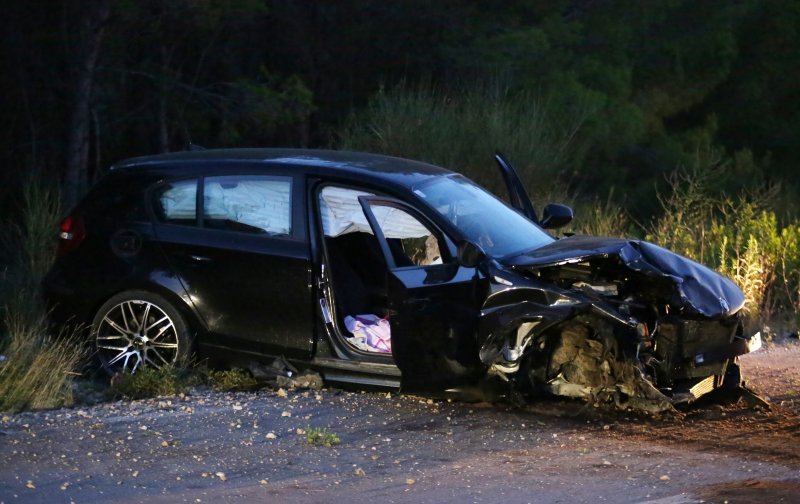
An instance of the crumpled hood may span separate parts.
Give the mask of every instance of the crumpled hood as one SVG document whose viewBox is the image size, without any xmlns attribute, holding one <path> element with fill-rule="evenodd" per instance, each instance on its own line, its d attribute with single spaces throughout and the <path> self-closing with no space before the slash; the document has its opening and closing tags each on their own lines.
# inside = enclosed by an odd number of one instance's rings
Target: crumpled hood
<svg viewBox="0 0 800 504">
<path fill-rule="evenodd" d="M 538 249 L 505 259 L 501 262 L 509 266 L 522 267 L 536 267 L 551 266 L 594 258 L 605 258 L 616 256 L 630 269 L 650 276 L 665 277 L 672 280 L 682 304 L 705 316 L 712 317 L 722 317 L 734 314 L 744 306 L 745 297 L 741 290 L 733 281 L 694 261 L 651 243 L 639 240 L 586 236 L 571 236 L 556 241 Z"/>
</svg>

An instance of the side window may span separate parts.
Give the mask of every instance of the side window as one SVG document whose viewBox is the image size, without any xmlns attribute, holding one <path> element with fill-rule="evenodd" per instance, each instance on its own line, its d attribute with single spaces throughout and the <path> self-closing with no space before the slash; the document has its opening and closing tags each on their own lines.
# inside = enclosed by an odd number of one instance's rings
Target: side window
<svg viewBox="0 0 800 504">
<path fill-rule="evenodd" d="M 319 200 L 321 218 L 324 235 L 328 237 L 336 237 L 347 234 L 360 232 L 372 234 L 371 229 L 358 199 L 359 196 L 369 196 L 373 194 L 362 191 L 334 186 L 326 186 L 320 191 Z"/>
<path fill-rule="evenodd" d="M 157 190 L 156 194 L 155 213 L 159 221 L 172 224 L 191 225 L 196 225 L 197 180 L 192 179 L 173 182 L 162 186 Z"/>
<path fill-rule="evenodd" d="M 370 208 L 385 238 L 396 267 L 433 265 L 442 263 L 442 256 L 437 236 L 416 218 L 404 210 L 378 202 L 370 203 Z"/>
<path fill-rule="evenodd" d="M 292 179 L 288 177 L 254 176 L 223 176 L 206 178 L 204 184 L 203 223 L 205 227 L 258 234 L 267 234 L 275 236 L 289 236 L 292 230 L 291 209 Z"/>
</svg>

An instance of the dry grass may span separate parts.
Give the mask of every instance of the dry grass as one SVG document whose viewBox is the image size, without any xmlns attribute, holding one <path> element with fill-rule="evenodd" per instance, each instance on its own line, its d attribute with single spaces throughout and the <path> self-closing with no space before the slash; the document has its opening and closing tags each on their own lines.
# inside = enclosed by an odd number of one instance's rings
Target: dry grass
<svg viewBox="0 0 800 504">
<path fill-rule="evenodd" d="M 780 224 L 774 212 L 769 210 L 769 201 L 775 197 L 776 188 L 765 189 L 733 198 L 713 195 L 712 189 L 719 174 L 716 169 L 699 166 L 692 172 L 677 172 L 670 178 L 670 191 L 661 198 L 662 214 L 649 228 L 647 239 L 707 265 L 734 280 L 745 294 L 745 310 L 747 331 L 757 331 L 769 325 L 777 333 L 795 330 L 800 322 L 800 222 Z"/>
<path fill-rule="evenodd" d="M 575 218 L 569 229 L 580 234 L 615 237 L 626 237 L 639 231 L 628 215 L 624 208 L 614 203 L 612 194 L 610 194 L 604 203 L 598 200 L 590 201 L 577 201 L 573 203 Z"/>
<path fill-rule="evenodd" d="M 41 318 L 33 324 L 24 316 L 6 310 L 4 319 L 9 335 L 2 352 L 6 359 L 0 366 L 0 410 L 15 412 L 27 409 L 45 409 L 67 406 L 73 404 L 72 382 L 80 365 L 85 357 L 82 344 L 73 337 L 56 337 L 48 336 L 45 320 Z"/>
<path fill-rule="evenodd" d="M 39 295 L 39 283 L 54 259 L 57 224 L 60 216 L 58 190 L 33 177 L 27 182 L 22 195 L 22 206 L 18 221 L 6 227 L 11 231 L 5 237 L 4 253 L 8 266 L 0 274 L 0 310 L 2 317 L 0 328 L 0 353 L 6 358 L 0 365 L 0 411 L 12 411 L 53 408 L 73 404 L 72 382 L 85 357 L 85 346 L 76 336 L 65 334 L 49 334 L 44 310 Z"/>
</svg>

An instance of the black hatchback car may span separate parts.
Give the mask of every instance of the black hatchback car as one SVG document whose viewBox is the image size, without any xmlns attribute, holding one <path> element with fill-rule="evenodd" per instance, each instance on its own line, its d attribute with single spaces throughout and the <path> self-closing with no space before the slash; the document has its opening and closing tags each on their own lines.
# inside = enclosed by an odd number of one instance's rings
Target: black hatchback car
<svg viewBox="0 0 800 504">
<path fill-rule="evenodd" d="M 371 154 L 319 150 L 239 149 L 195 151 L 137 158 L 117 163 L 61 224 L 58 259 L 44 281 L 44 291 L 56 320 L 87 324 L 99 360 L 106 369 L 134 371 L 143 366 L 165 366 L 193 354 L 227 364 L 283 358 L 297 368 L 319 371 L 325 380 L 421 390 L 444 389 L 493 377 L 528 395 L 541 391 L 564 396 L 648 400 L 667 405 L 690 400 L 723 385 L 739 385 L 736 357 L 760 345 L 760 338 L 743 335 L 739 312 L 745 299 L 736 284 L 703 266 L 645 241 L 579 236 L 556 239 L 545 231 L 570 222 L 573 211 L 561 205 L 547 205 L 539 217 L 512 167 L 499 154 L 495 157 L 508 188 L 510 206 L 461 175 L 425 163 Z"/>
</svg>

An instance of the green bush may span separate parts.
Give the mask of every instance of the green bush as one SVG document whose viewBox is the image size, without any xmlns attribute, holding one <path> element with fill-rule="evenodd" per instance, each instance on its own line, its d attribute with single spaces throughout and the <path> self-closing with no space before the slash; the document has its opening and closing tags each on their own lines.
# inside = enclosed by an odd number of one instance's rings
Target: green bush
<svg viewBox="0 0 800 504">
<path fill-rule="evenodd" d="M 192 387 L 201 383 L 201 378 L 195 373 L 189 370 L 172 366 L 165 366 L 161 368 L 144 367 L 140 368 L 133 374 L 121 373 L 116 374 L 112 377 L 109 392 L 112 396 L 130 399 L 137 399 L 161 396 L 173 396 L 185 393 Z"/>
<path fill-rule="evenodd" d="M 775 213 L 767 208 L 767 202 L 774 197 L 775 189 L 741 195 L 735 199 L 723 195 L 715 196 L 712 186 L 718 173 L 712 169 L 672 175 L 669 194 L 661 199 L 662 213 L 649 229 L 648 239 L 714 268 L 732 279 L 742 288 L 746 298 L 744 310 L 748 330 L 753 331 L 767 325 L 776 326 L 778 330 L 796 328 L 800 315 L 800 222 L 780 224 Z"/>
<path fill-rule="evenodd" d="M 340 437 L 326 428 L 314 427 L 310 427 L 306 429 L 306 440 L 308 444 L 315 446 L 320 446 L 331 447 L 341 443 Z"/>
<path fill-rule="evenodd" d="M 259 389 L 260 385 L 250 372 L 240 368 L 234 368 L 227 370 L 209 370 L 207 373 L 207 382 L 214 390 L 221 391 L 249 391 Z"/>
<path fill-rule="evenodd" d="M 53 261 L 60 210 L 58 189 L 33 176 L 25 183 L 21 196 L 21 209 L 18 221 L 7 225 L 9 233 L 3 236 L 2 253 L 6 266 L 0 274 L 0 301 L 2 316 L 0 328 L 0 353 L 6 358 L 0 365 L 0 411 L 53 408 L 73 404 L 72 382 L 85 358 L 84 346 L 75 334 L 49 334 L 45 313 L 39 294 L 39 283 Z"/>
<path fill-rule="evenodd" d="M 641 229 L 632 221 L 624 208 L 614 202 L 612 192 L 604 202 L 593 200 L 588 201 L 578 200 L 573 200 L 571 204 L 574 210 L 575 218 L 566 230 L 580 234 L 600 236 L 623 237 L 641 235 Z M 569 198 L 560 198 L 559 202 L 569 202 Z"/>
<path fill-rule="evenodd" d="M 449 91 L 425 85 L 414 89 L 403 85 L 377 93 L 370 101 L 366 109 L 352 116 L 339 133 L 337 147 L 346 150 L 361 150 L 415 159 L 443 166 L 462 173 L 498 194 L 506 194 L 492 156 L 499 148 L 515 166 L 526 187 L 537 201 L 550 201 L 551 192 L 561 195 L 563 191 L 552 184 L 564 173 L 568 178 L 572 164 L 582 151 L 573 139 L 582 126 L 589 112 L 579 112 L 565 120 L 550 115 L 547 101 L 530 91 L 510 91 L 498 83 L 488 83 Z"/>
<path fill-rule="evenodd" d="M 5 259 L 6 267 L 0 275 L 0 302 L 6 311 L 11 312 L 17 322 L 21 316 L 32 328 L 43 318 L 44 310 L 39 294 L 39 284 L 55 258 L 58 225 L 61 213 L 58 188 L 32 175 L 24 184 L 20 199 L 21 208 L 16 221 L 5 224 L 9 232 L 0 236 L 0 258 Z"/>
</svg>

